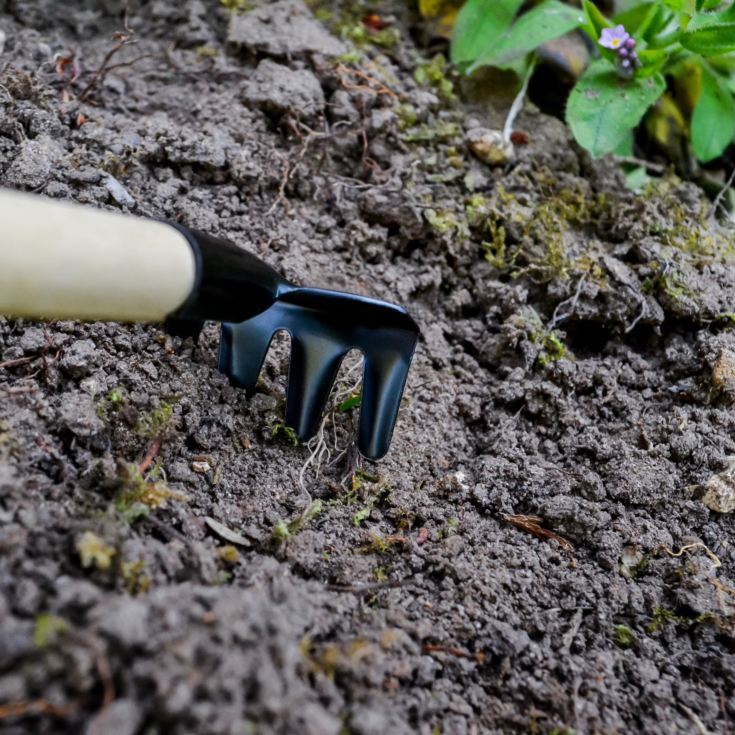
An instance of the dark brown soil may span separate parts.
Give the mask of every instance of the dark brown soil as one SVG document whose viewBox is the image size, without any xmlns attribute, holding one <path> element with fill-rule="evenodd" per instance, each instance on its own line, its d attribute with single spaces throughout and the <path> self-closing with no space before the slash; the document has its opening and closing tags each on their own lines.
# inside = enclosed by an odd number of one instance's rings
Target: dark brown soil
<svg viewBox="0 0 735 735">
<path fill-rule="evenodd" d="M 230 239 L 267 260 L 292 280 L 400 301 L 418 319 L 422 336 L 390 454 L 377 465 L 360 460 L 350 445 L 355 411 L 331 412 L 321 447 L 293 446 L 281 427 L 288 344 L 276 346 L 253 399 L 232 388 L 216 368 L 218 328 L 209 325 L 198 344 L 168 337 L 158 326 L 0 321 L 0 731 L 6 733 L 205 734 L 718 733 L 735 733 L 734 518 L 704 504 L 702 487 L 735 456 L 735 267 L 731 229 L 716 221 L 699 189 L 670 177 L 632 195 L 612 161 L 593 162 L 573 144 L 563 124 L 527 106 L 515 127 L 528 135 L 511 162 L 493 169 L 466 150 L 467 130 L 500 127 L 504 111 L 460 99 L 422 70 L 432 54 L 411 39 L 416 19 L 399 2 L 372 5 L 400 31 L 399 44 L 385 49 L 365 36 L 355 4 L 321 4 L 319 29 L 298 2 L 260 3 L 252 15 L 234 19 L 214 0 L 131 2 L 127 21 L 137 41 L 112 56 L 110 73 L 95 75 L 124 24 L 120 1 L 5 0 L 0 9 L 0 185 L 181 222 Z M 355 369 L 341 380 L 339 401 L 353 393 Z M 156 456 L 141 478 L 135 469 L 149 453 Z M 537 516 L 545 539 L 520 516 Z"/>
</svg>

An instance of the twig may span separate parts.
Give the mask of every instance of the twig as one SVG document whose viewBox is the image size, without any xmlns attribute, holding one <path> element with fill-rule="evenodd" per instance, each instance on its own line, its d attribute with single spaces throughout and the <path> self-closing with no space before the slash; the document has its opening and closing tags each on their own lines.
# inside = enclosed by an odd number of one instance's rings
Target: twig
<svg viewBox="0 0 735 735">
<path fill-rule="evenodd" d="M 0 363 L 0 369 L 4 369 L 8 368 L 22 365 L 27 364 L 37 359 L 38 355 L 26 357 L 10 360 Z"/>
<path fill-rule="evenodd" d="M 707 219 L 713 218 L 718 208 L 722 205 L 722 201 L 727 191 L 732 185 L 735 180 L 735 167 L 730 176 L 723 187 L 718 193 L 714 200 L 711 208 L 707 215 Z"/>
<path fill-rule="evenodd" d="M 502 518 L 516 527 L 541 539 L 554 541 L 566 551 L 571 551 L 573 548 L 571 543 L 567 540 L 550 530 L 543 528 L 540 524 L 543 520 L 541 517 L 533 515 L 516 515 L 502 514 Z"/>
<path fill-rule="evenodd" d="M 27 715 L 46 714 L 61 718 L 73 715 L 77 709 L 76 705 L 66 705 L 64 706 L 56 705 L 43 699 L 29 701 L 15 702 L 0 705 L 0 720 L 13 717 L 22 717 Z"/>
<path fill-rule="evenodd" d="M 514 100 L 507 115 L 503 130 L 503 140 L 506 145 L 511 144 L 511 137 L 513 130 L 513 125 L 519 113 L 521 112 L 531 77 L 535 68 L 536 60 L 534 56 L 531 61 L 520 91 Z"/>
<path fill-rule="evenodd" d="M 125 30 L 114 33 L 112 37 L 117 43 L 112 47 L 105 56 L 101 64 L 95 72 L 90 80 L 78 96 L 78 102 L 84 102 L 92 91 L 102 82 L 110 70 L 110 63 L 113 58 L 120 50 L 134 42 L 132 38 L 134 31 L 127 26 L 127 18 L 125 24 Z"/>
<path fill-rule="evenodd" d="M 633 156 L 615 156 L 616 161 L 622 164 L 627 164 L 639 166 L 645 168 L 653 173 L 661 175 L 666 172 L 666 166 L 663 164 L 659 164 L 652 162 Z"/>
<path fill-rule="evenodd" d="M 139 465 L 138 469 L 141 476 L 144 476 L 148 469 L 149 469 L 161 447 L 161 439 L 157 438 L 151 444 L 144 458 Z"/>
<path fill-rule="evenodd" d="M 109 706 L 115 699 L 115 690 L 109 660 L 105 652 L 99 652 L 95 659 L 96 668 L 102 684 L 103 692 L 103 709 Z"/>
<path fill-rule="evenodd" d="M 424 644 L 421 650 L 425 653 L 445 653 L 457 657 L 475 661 L 481 664 L 486 660 L 486 654 L 480 651 L 474 652 L 469 652 L 457 647 L 437 644 Z"/>
<path fill-rule="evenodd" d="M 402 587 L 412 581 L 412 577 L 402 580 L 392 580 L 383 582 L 367 583 L 359 585 L 345 585 L 333 584 L 327 585 L 327 590 L 338 592 L 348 592 L 356 594 L 363 594 L 370 593 L 386 589 L 394 589 Z"/>
</svg>

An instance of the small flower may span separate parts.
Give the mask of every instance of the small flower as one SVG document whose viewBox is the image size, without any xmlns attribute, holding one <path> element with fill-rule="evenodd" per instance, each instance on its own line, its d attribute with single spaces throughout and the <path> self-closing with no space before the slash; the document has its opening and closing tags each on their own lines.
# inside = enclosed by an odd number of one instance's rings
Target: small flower
<svg viewBox="0 0 735 735">
<path fill-rule="evenodd" d="M 635 47 L 635 42 L 626 31 L 623 25 L 619 25 L 612 29 L 608 28 L 603 29 L 598 43 L 603 47 L 613 50 L 617 50 L 625 45 L 629 48 Z M 630 40 L 633 40 L 633 46 L 628 45 Z"/>
</svg>

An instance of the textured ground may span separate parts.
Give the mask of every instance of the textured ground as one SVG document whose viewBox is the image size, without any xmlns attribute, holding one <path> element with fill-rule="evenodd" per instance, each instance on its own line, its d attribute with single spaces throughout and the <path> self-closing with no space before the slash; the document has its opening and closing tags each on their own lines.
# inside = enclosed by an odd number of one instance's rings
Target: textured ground
<svg viewBox="0 0 735 735">
<path fill-rule="evenodd" d="M 0 321 L 0 731 L 10 733 L 314 733 L 732 733 L 735 716 L 734 519 L 705 505 L 732 495 L 728 458 L 735 453 L 735 272 L 731 230 L 715 220 L 697 188 L 669 178 L 634 196 L 611 162 L 591 162 L 571 141 L 563 125 L 528 106 L 515 127 L 524 133 L 512 162 L 492 168 L 467 151 L 467 131 L 503 122 L 495 107 L 460 102 L 427 48 L 413 41 L 409 11 L 397 2 L 370 5 L 394 24 L 375 39 L 360 22 L 366 8 L 331 3 L 315 8 L 321 26 L 296 2 L 265 3 L 235 20 L 212 0 L 131 4 L 127 22 L 137 41 L 111 56 L 109 73 L 95 74 L 125 24 L 117 2 L 4 1 L 0 12 L 0 185 L 138 214 L 169 218 L 234 240 L 299 282 L 361 292 L 406 304 L 423 329 L 391 453 L 379 464 L 360 461 L 350 446 L 354 410 L 335 414 L 327 422 L 326 453 L 305 468 L 311 448 L 290 445 L 282 421 L 287 343 L 278 343 L 253 399 L 232 388 L 216 369 L 217 329 L 209 325 L 198 344 L 168 337 L 156 326 Z M 340 380 L 341 400 L 354 392 L 355 369 Z M 546 540 L 518 527 L 537 515 Z"/>
</svg>

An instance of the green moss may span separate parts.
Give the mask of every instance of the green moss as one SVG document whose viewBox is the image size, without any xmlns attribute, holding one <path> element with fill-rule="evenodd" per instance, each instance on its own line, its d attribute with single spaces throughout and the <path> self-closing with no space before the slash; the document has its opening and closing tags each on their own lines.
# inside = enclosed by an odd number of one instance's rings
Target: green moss
<svg viewBox="0 0 735 735">
<path fill-rule="evenodd" d="M 437 93 L 440 99 L 446 103 L 454 102 L 457 98 L 454 89 L 454 83 L 448 78 L 449 71 L 449 67 L 446 59 L 443 54 L 438 54 L 426 63 L 419 64 L 414 71 L 414 78 L 417 83 L 423 86 L 427 86 Z"/>
<path fill-rule="evenodd" d="M 542 367 L 560 360 L 568 355 L 567 349 L 561 339 L 555 331 L 539 335 L 533 334 L 531 335 L 534 342 L 541 344 L 541 349 L 536 361 L 537 366 Z"/>
<path fill-rule="evenodd" d="M 173 412 L 174 406 L 178 399 L 170 399 L 162 402 L 160 406 L 141 417 L 136 427 L 136 432 L 141 436 L 151 440 L 164 438 L 170 435 L 174 431 Z"/>
<path fill-rule="evenodd" d="M 653 634 L 662 628 L 666 623 L 671 622 L 677 625 L 689 628 L 701 624 L 712 624 L 717 622 L 717 616 L 712 613 L 708 612 L 703 613 L 693 618 L 678 615 L 670 609 L 658 605 L 653 612 L 652 619 L 647 628 L 648 634 Z"/>
<path fill-rule="evenodd" d="M 487 224 L 487 231 L 490 236 L 490 239 L 481 243 L 484 254 L 485 260 L 497 269 L 502 270 L 508 266 L 507 255 L 507 237 L 505 228 L 494 219 L 490 217 Z"/>
<path fill-rule="evenodd" d="M 281 423 L 277 423 L 273 425 L 271 432 L 271 436 L 273 439 L 280 440 L 285 443 L 295 446 L 299 446 L 299 440 L 293 428 Z"/>
<path fill-rule="evenodd" d="M 455 213 L 447 210 L 439 211 L 432 209 L 424 209 L 424 217 L 432 229 L 439 234 L 445 234 L 459 228 L 459 223 Z"/>
<path fill-rule="evenodd" d="M 411 105 L 406 103 L 402 103 L 395 108 L 398 121 L 398 126 L 401 131 L 404 131 L 413 127 L 416 125 L 418 118 L 416 109 Z"/>
<path fill-rule="evenodd" d="M 253 9 L 256 5 L 250 0 L 219 0 L 222 6 L 232 13 L 242 13 Z"/>
<path fill-rule="evenodd" d="M 636 639 L 632 630 L 628 626 L 620 624 L 622 625 L 616 625 L 614 629 L 614 641 L 620 648 L 627 649 L 635 645 Z"/>
<path fill-rule="evenodd" d="M 370 44 L 385 49 L 393 49 L 401 42 L 401 34 L 397 27 L 392 26 L 379 30 L 374 30 L 367 28 L 361 20 L 351 25 L 344 25 L 341 29 L 341 35 L 343 39 L 348 40 L 360 48 Z"/>
<path fill-rule="evenodd" d="M 182 493 L 169 488 L 163 480 L 159 480 L 160 467 L 156 464 L 148 479 L 143 477 L 137 465 L 130 463 L 122 466 L 120 472 L 121 488 L 115 499 L 115 506 L 118 511 L 128 523 L 132 523 L 136 520 L 147 515 L 152 510 L 166 507 L 169 501 L 175 500 L 179 501 L 187 499 Z"/>
<path fill-rule="evenodd" d="M 403 142 L 414 143 L 420 142 L 429 143 L 451 140 L 458 137 L 461 131 L 458 124 L 454 122 L 445 120 L 437 120 L 434 125 L 424 123 L 417 127 L 413 128 L 402 136 Z"/>
<path fill-rule="evenodd" d="M 684 282 L 677 270 L 674 268 L 665 268 L 656 263 L 652 265 L 658 269 L 656 275 L 650 277 L 645 280 L 642 285 L 642 291 L 646 294 L 651 294 L 662 293 L 674 299 L 679 299 L 689 294 Z"/>
<path fill-rule="evenodd" d="M 63 618 L 47 613 L 41 613 L 35 620 L 33 640 L 37 648 L 44 648 L 54 643 L 61 637 L 69 631 L 69 623 Z"/>
</svg>

